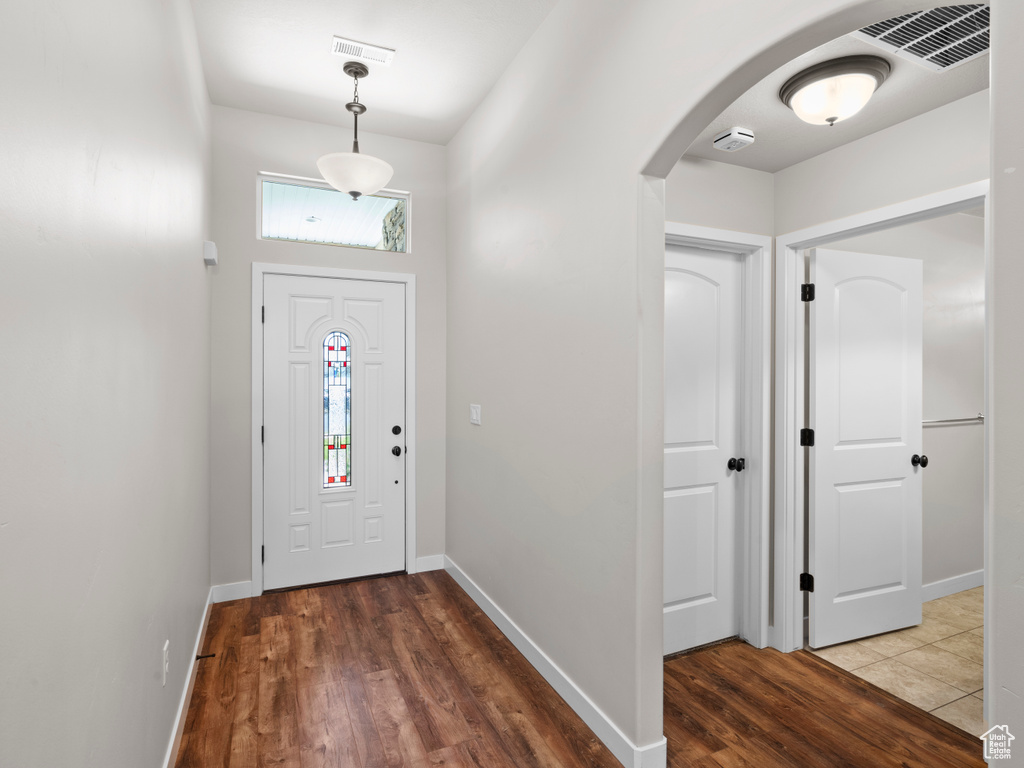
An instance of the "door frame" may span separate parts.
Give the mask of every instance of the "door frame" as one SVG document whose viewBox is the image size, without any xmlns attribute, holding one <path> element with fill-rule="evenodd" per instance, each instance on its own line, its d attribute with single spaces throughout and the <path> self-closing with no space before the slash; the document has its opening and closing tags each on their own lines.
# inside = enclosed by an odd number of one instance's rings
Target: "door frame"
<svg viewBox="0 0 1024 768">
<path fill-rule="evenodd" d="M 264 542 L 264 474 L 262 440 L 264 386 L 263 381 L 263 322 L 262 315 L 264 276 L 277 275 L 339 279 L 403 284 L 405 288 L 405 392 L 406 438 L 405 526 L 406 530 L 405 561 L 407 573 L 416 573 L 416 458 L 417 454 L 415 352 L 415 274 L 253 262 L 252 267 L 251 342 L 252 369 L 251 374 L 251 436 L 252 510 L 251 593 L 254 597 L 263 594 L 263 573 L 262 550 Z"/>
<path fill-rule="evenodd" d="M 982 204 L 986 205 L 986 233 L 989 220 L 989 180 L 983 180 L 806 228 L 776 238 L 775 446 L 775 477 L 773 543 L 773 622 L 769 632 L 769 645 L 786 652 L 802 649 L 805 625 L 803 592 L 799 589 L 799 578 L 804 566 L 806 478 L 803 448 L 799 444 L 799 429 L 814 426 L 804 423 L 806 390 L 804 304 L 800 298 L 800 286 L 806 281 L 802 250 L 841 240 L 966 210 Z M 991 326 L 986 319 L 985 392 L 987 414 L 989 398 Z M 986 234 L 986 297 L 991 296 L 991 256 L 989 238 Z M 986 481 L 983 515 L 987 531 L 990 518 L 988 485 Z M 989 428 L 985 428 L 986 478 L 988 474 Z M 986 538 L 985 564 L 988 559 Z"/>
<path fill-rule="evenodd" d="M 740 635 L 751 645 L 762 649 L 768 642 L 769 601 L 770 485 L 771 437 L 772 237 L 672 222 L 665 222 L 665 244 L 697 247 L 743 257 L 743 373 L 740 384 L 744 405 L 741 439 L 756 459 L 750 463 L 749 492 L 738 519 L 737 534 L 739 539 L 738 562 L 739 566 L 737 603 L 740 607 Z"/>
</svg>

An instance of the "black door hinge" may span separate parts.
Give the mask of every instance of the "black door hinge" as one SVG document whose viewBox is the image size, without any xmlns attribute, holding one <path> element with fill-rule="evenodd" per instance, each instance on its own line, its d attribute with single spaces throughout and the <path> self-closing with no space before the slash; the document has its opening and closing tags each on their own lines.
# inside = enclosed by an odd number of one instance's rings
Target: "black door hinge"
<svg viewBox="0 0 1024 768">
<path fill-rule="evenodd" d="M 800 430 L 800 447 L 813 447 L 815 443 L 814 429 L 804 428 Z"/>
<path fill-rule="evenodd" d="M 808 573 L 802 573 L 800 576 L 800 591 L 813 592 L 814 590 L 814 576 Z"/>
<path fill-rule="evenodd" d="M 265 323 L 265 306 L 261 306 L 261 323 Z"/>
<path fill-rule="evenodd" d="M 264 426 L 261 425 L 261 444 L 264 443 Z"/>
<path fill-rule="evenodd" d="M 261 563 L 265 563 L 265 546 L 261 545 Z"/>
<path fill-rule="evenodd" d="M 812 302 L 815 298 L 815 284 L 811 283 L 801 285 L 801 301 L 806 302 Z"/>
</svg>

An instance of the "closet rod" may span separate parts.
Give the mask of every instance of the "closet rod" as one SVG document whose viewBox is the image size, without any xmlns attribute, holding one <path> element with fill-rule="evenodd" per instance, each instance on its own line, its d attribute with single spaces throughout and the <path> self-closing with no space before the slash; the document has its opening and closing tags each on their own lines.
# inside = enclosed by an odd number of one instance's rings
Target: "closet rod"
<svg viewBox="0 0 1024 768">
<path fill-rule="evenodd" d="M 981 412 L 976 417 L 947 419 L 923 420 L 922 424 L 925 425 L 952 424 L 963 424 L 984 423 L 984 416 Z"/>
</svg>

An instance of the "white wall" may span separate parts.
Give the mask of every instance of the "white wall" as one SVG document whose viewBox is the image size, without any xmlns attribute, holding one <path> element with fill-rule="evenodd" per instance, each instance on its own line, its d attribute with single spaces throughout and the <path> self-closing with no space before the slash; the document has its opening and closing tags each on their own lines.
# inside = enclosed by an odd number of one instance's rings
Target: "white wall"
<svg viewBox="0 0 1024 768">
<path fill-rule="evenodd" d="M 770 236 L 774 234 L 774 174 L 733 165 L 683 155 L 665 181 L 665 219 L 669 221 Z"/>
<path fill-rule="evenodd" d="M 989 132 L 988 102 L 989 92 L 984 90 L 775 173 L 775 233 L 780 235 L 825 222 L 989 178 L 988 136 Z"/>
<path fill-rule="evenodd" d="M 162 764 L 209 589 L 208 504 L 209 292 L 201 250 L 207 224 L 208 104 L 188 0 L 54 0 L 46 3 L 5 3 L 0 10 L 0 169 L 0 361 L 0 617 L 0 765 L 21 768 L 68 766 L 130 768 Z M 170 671 L 166 687 L 160 685 L 163 640 L 170 639 Z"/>
<path fill-rule="evenodd" d="M 1024 262 L 1021 258 L 1021 244 L 1024 238 L 1024 145 L 1017 136 L 1024 121 L 1024 52 L 1017 35 L 1024 26 L 1024 5 L 1016 0 L 993 0 L 992 108 L 992 178 L 990 243 L 993 253 L 993 264 L 988 285 L 990 329 L 989 341 L 994 366 L 988 410 L 990 430 L 990 500 L 992 515 L 987 541 L 989 560 L 986 581 L 986 712 L 991 723 L 1007 724 L 1012 734 L 1024 733 L 1024 667 L 1020 656 L 1024 641 L 1024 498 L 1020 480 L 1024 457 L 1024 330 L 1024 303 L 1019 295 L 1024 284 Z M 1015 747 L 1010 765 L 1024 765 L 1024 750 Z"/>
<path fill-rule="evenodd" d="M 264 171 L 319 178 L 315 163 L 319 156 L 351 146 L 351 130 L 217 106 L 213 108 L 213 232 L 221 260 L 212 277 L 211 565 L 213 584 L 247 581 L 251 578 L 251 382 L 251 263 L 262 262 L 410 273 L 417 275 L 416 391 L 418 444 L 416 486 L 418 557 L 444 552 L 445 500 L 445 237 L 445 148 L 434 145 L 365 133 L 360 138 L 361 150 L 386 159 L 396 170 L 389 187 L 412 192 L 410 230 L 413 252 L 402 254 L 365 249 L 257 239 L 257 172 Z M 364 125 L 373 123 L 370 111 Z"/>
<path fill-rule="evenodd" d="M 960 213 L 829 244 L 828 249 L 919 259 L 923 261 L 924 288 L 923 349 L 923 419 L 969 418 L 984 411 L 985 291 L 985 221 L 981 217 Z M 924 474 L 923 517 L 923 583 L 927 584 L 980 571 L 983 567 L 984 427 L 977 423 L 923 428 L 923 451 L 931 460 Z"/>
</svg>

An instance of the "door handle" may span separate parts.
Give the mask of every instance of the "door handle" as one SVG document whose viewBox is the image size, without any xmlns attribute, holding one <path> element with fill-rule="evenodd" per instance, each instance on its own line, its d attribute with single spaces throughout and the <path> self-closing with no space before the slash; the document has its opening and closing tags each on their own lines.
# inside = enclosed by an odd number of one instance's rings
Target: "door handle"
<svg viewBox="0 0 1024 768">
<path fill-rule="evenodd" d="M 926 455 L 922 455 L 914 454 L 911 459 L 911 464 L 915 467 L 921 466 L 919 467 L 925 468 L 928 466 L 929 460 Z"/>
<path fill-rule="evenodd" d="M 741 473 L 745 468 L 745 458 L 730 458 L 727 463 L 727 468 L 730 470 L 734 470 Z"/>
<path fill-rule="evenodd" d="M 391 450 L 392 454 L 397 457 L 401 455 L 402 453 L 402 448 L 398 446 L 394 446 Z"/>
</svg>

